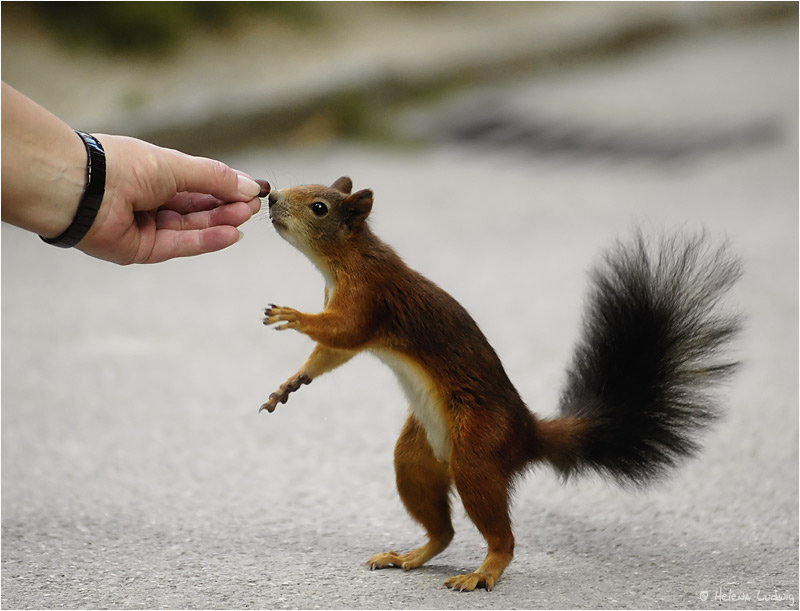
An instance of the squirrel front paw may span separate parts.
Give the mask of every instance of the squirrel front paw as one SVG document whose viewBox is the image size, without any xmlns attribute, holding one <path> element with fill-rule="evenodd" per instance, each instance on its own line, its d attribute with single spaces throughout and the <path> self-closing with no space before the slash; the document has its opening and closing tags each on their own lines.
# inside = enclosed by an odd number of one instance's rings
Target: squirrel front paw
<svg viewBox="0 0 800 611">
<path fill-rule="evenodd" d="M 294 376 L 282 384 L 277 391 L 271 394 L 266 402 L 260 407 L 259 412 L 265 409 L 269 412 L 273 412 L 279 403 L 284 404 L 288 401 L 289 394 L 299 389 L 301 385 L 307 385 L 311 383 L 311 379 L 306 373 L 299 373 Z"/>
<path fill-rule="evenodd" d="M 300 318 L 302 313 L 292 308 L 280 306 L 273 304 L 269 304 L 264 310 L 264 314 L 263 325 L 272 325 L 279 322 L 285 323 L 275 327 L 276 330 L 280 331 L 288 329 L 295 329 L 299 330 L 300 324 Z"/>
</svg>

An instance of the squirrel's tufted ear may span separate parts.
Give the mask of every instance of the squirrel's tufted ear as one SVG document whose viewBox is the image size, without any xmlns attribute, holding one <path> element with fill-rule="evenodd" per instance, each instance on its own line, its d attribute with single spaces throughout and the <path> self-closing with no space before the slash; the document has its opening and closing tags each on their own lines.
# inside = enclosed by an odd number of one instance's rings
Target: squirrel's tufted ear
<svg viewBox="0 0 800 611">
<path fill-rule="evenodd" d="M 369 214 L 373 204 L 373 192 L 369 189 L 365 189 L 348 196 L 342 203 L 345 211 L 345 222 L 350 230 L 356 230 L 361 226 Z"/>
<path fill-rule="evenodd" d="M 336 180 L 331 186 L 331 188 L 336 190 L 345 194 L 350 194 L 352 190 L 352 182 L 350 178 L 346 176 L 343 176 Z"/>
</svg>

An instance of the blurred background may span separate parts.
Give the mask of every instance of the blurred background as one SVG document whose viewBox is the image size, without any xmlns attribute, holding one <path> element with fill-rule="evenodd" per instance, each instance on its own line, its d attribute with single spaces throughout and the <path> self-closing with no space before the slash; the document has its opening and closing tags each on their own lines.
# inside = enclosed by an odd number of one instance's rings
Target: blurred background
<svg viewBox="0 0 800 611">
<path fill-rule="evenodd" d="M 515 500 L 516 556 L 494 593 L 476 593 L 468 604 L 485 608 L 706 608 L 717 591 L 740 596 L 715 605 L 752 607 L 758 592 L 776 594 L 763 608 L 798 607 L 798 4 L 793 2 L 423 2 L 59 2 L 2 2 L 2 78 L 80 130 L 126 134 L 222 161 L 280 187 L 312 182 L 328 184 L 345 173 L 377 194 L 371 224 L 411 264 L 453 294 L 474 315 L 533 411 L 552 416 L 580 322 L 587 271 L 606 247 L 638 225 L 647 234 L 704 230 L 743 259 L 745 274 L 728 301 L 748 319 L 734 353 L 745 365 L 725 391 L 727 416 L 706 438 L 702 454 L 648 494 L 629 495 L 591 480 L 564 487 L 545 469 L 521 481 Z M 246 239 L 223 252 L 146 267 L 123 268 L 48 246 L 17 228 L 2 226 L 2 604 L 3 608 L 455 608 L 465 601 L 437 587 L 447 577 L 480 564 L 484 543 L 456 502 L 456 540 L 423 571 L 370 573 L 361 564 L 378 550 L 411 548 L 421 537 L 394 492 L 392 448 L 405 416 L 404 399 L 390 373 L 373 358 L 359 358 L 302 390 L 273 414 L 257 414 L 258 405 L 303 362 L 312 345 L 297 334 L 275 334 L 261 326 L 260 308 L 271 301 L 314 312 L 321 307 L 322 281 L 312 265 L 276 236 L 264 212 L 243 226 Z"/>
<path fill-rule="evenodd" d="M 712 33 L 746 36 L 766 27 L 791 26 L 797 14 L 795 3 L 767 2 L 700 3 L 414 2 L 91 2 L 5 2 L 2 11 L 2 78 L 74 125 L 86 130 L 124 133 L 203 155 L 250 145 L 265 147 L 319 144 L 341 139 L 395 144 L 424 143 L 441 138 L 476 140 L 502 136 L 503 128 L 516 132 L 515 143 L 538 149 L 595 149 L 604 155 L 639 146 L 632 154 L 667 156 L 768 137 L 770 116 L 756 117 L 742 126 L 733 111 L 677 118 L 675 106 L 698 101 L 726 85 L 713 70 L 703 74 L 687 60 L 682 67 L 688 74 L 653 74 L 637 88 L 637 97 L 610 79 L 587 83 L 583 99 L 553 100 L 521 85 L 548 81 L 567 70 L 590 66 L 593 72 L 624 55 L 643 52 L 667 41 L 681 40 L 687 47 Z M 455 122 L 398 122 L 408 110 L 423 110 L 476 88 L 490 95 L 471 107 L 443 113 Z"/>
</svg>

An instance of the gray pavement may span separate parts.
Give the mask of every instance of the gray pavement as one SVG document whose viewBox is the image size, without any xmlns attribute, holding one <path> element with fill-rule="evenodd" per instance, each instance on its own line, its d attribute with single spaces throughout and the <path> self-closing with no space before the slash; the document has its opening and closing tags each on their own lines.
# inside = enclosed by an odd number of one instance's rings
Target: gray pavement
<svg viewBox="0 0 800 611">
<path fill-rule="evenodd" d="M 402 395 L 388 369 L 364 356 L 297 393 L 273 414 L 256 413 L 265 397 L 300 364 L 312 345 L 300 335 L 274 333 L 260 325 L 260 307 L 274 301 L 313 311 L 321 305 L 322 280 L 309 263 L 276 236 L 263 215 L 245 225 L 246 240 L 221 253 L 149 267 L 122 268 L 50 247 L 14 228 L 2 227 L 2 607 L 17 608 L 798 608 L 798 224 L 797 25 L 740 33 L 672 40 L 632 55 L 491 91 L 524 122 L 543 117 L 560 126 L 586 122 L 619 133 L 669 134 L 767 122 L 770 136 L 754 143 L 739 141 L 666 160 L 509 146 L 502 141 L 453 144 L 444 129 L 429 149 L 397 150 L 337 144 L 316 148 L 257 148 L 233 154 L 225 161 L 280 186 L 352 176 L 357 187 L 375 188 L 374 228 L 408 260 L 468 307 L 498 351 L 520 392 L 535 412 L 552 415 L 579 322 L 587 269 L 603 247 L 638 224 L 651 231 L 700 228 L 727 239 L 745 261 L 745 275 L 729 299 L 749 320 L 736 350 L 745 366 L 726 390 L 728 415 L 708 436 L 703 454 L 647 493 L 631 494 L 589 479 L 563 486 L 549 470 L 536 471 L 521 481 L 514 501 L 516 556 L 495 591 L 459 594 L 440 588 L 446 577 L 478 566 L 485 550 L 480 536 L 455 502 L 456 538 L 448 550 L 418 571 L 368 571 L 363 562 L 378 551 L 416 546 L 423 535 L 406 515 L 394 490 L 391 449 L 406 413 Z M 477 92 L 397 118 L 406 127 L 440 125 L 439 116 L 469 118 Z"/>
</svg>

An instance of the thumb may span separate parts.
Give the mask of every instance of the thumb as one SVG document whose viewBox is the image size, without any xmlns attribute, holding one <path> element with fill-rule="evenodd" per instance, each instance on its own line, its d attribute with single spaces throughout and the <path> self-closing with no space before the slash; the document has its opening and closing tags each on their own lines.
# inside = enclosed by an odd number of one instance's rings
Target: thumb
<svg viewBox="0 0 800 611">
<path fill-rule="evenodd" d="M 199 157 L 195 157 L 175 151 L 174 161 L 171 165 L 177 191 L 202 193 L 211 195 L 223 201 L 242 201 L 247 202 L 258 196 L 261 190 L 260 185 L 244 173 L 232 169 L 220 161 Z"/>
</svg>

